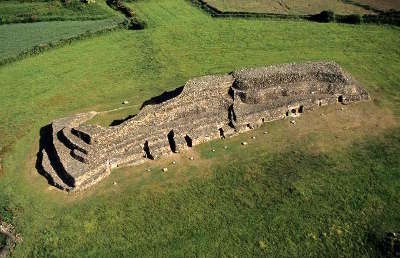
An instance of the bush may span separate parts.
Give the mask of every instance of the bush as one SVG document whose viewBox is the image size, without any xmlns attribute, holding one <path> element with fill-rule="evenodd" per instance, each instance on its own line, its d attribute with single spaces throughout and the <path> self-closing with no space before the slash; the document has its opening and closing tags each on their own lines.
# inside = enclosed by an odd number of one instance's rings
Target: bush
<svg viewBox="0 0 400 258">
<path fill-rule="evenodd" d="M 363 17 L 363 21 L 367 23 L 371 23 L 388 24 L 400 26 L 400 11 L 396 11 L 392 10 L 378 15 L 366 15 Z"/>
<path fill-rule="evenodd" d="M 352 14 L 350 15 L 336 16 L 336 21 L 341 23 L 356 24 L 360 24 L 362 20 L 360 14 Z"/>
<path fill-rule="evenodd" d="M 333 22 L 334 20 L 335 15 L 333 11 L 327 10 L 325 10 L 318 14 L 310 16 L 310 20 L 318 22 L 326 23 Z"/>
</svg>

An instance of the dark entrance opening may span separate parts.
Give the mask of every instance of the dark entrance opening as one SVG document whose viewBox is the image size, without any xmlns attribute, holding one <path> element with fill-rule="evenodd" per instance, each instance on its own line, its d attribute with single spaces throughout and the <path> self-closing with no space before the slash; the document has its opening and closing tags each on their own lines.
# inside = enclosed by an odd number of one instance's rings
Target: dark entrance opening
<svg viewBox="0 0 400 258">
<path fill-rule="evenodd" d="M 223 128 L 219 128 L 220 137 L 223 139 L 225 139 L 224 131 Z"/>
<path fill-rule="evenodd" d="M 303 105 L 302 107 L 301 105 L 298 110 L 298 113 L 303 113 L 304 109 Z"/>
<path fill-rule="evenodd" d="M 192 141 L 191 136 L 190 138 L 187 134 L 184 138 L 186 142 L 188 147 L 192 147 Z"/>
<path fill-rule="evenodd" d="M 338 102 L 341 103 L 343 103 L 343 97 L 341 94 L 338 98 Z"/>
<path fill-rule="evenodd" d="M 228 110 L 228 114 L 229 124 L 228 124 L 231 128 L 235 128 L 234 124 L 236 121 L 236 115 L 234 111 L 233 104 L 229 106 Z"/>
<path fill-rule="evenodd" d="M 154 160 L 154 158 L 151 153 L 150 150 L 149 146 L 148 141 L 145 141 L 143 151 L 144 149 L 145 155 L 148 159 Z"/>
<path fill-rule="evenodd" d="M 176 147 L 176 143 L 174 139 L 174 131 L 172 130 L 167 134 L 169 135 L 167 135 L 171 151 L 175 153 L 176 153 L 177 149 Z"/>
<path fill-rule="evenodd" d="M 289 115 L 289 111 L 286 112 L 286 117 L 290 116 Z"/>
</svg>

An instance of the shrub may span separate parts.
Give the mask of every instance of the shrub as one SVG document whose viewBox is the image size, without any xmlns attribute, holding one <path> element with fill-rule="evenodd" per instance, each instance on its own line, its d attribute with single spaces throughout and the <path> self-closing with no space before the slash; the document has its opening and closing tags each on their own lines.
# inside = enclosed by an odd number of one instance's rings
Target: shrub
<svg viewBox="0 0 400 258">
<path fill-rule="evenodd" d="M 341 23 L 356 24 L 360 24 L 362 19 L 360 14 L 352 14 L 350 15 L 336 16 L 336 21 Z"/>
<path fill-rule="evenodd" d="M 335 15 L 333 11 L 327 10 L 325 10 L 318 14 L 310 16 L 310 20 L 319 22 L 326 23 L 333 22 L 334 20 Z"/>
<path fill-rule="evenodd" d="M 363 21 L 367 23 L 373 23 L 388 24 L 400 26 L 400 11 L 396 11 L 392 10 L 378 15 L 366 15 L 363 17 Z"/>
</svg>

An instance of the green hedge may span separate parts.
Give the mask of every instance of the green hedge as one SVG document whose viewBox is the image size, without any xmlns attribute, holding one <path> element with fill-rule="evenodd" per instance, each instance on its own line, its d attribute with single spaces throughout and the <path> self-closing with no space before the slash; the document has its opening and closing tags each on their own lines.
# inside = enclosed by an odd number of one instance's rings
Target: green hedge
<svg viewBox="0 0 400 258">
<path fill-rule="evenodd" d="M 382 13 L 378 15 L 364 15 L 363 18 L 363 22 L 368 23 L 386 24 L 397 25 L 395 26 L 400 26 L 400 11 L 390 10 L 390 11 Z"/>
<path fill-rule="evenodd" d="M 129 29 L 138 30 L 143 29 L 146 27 L 146 23 L 142 20 L 138 18 L 132 9 L 125 5 L 124 4 L 121 0 L 107 0 L 106 3 L 112 8 L 120 12 L 126 17 L 127 21 L 124 22 L 125 27 Z"/>
<path fill-rule="evenodd" d="M 335 15 L 335 21 L 341 23 L 356 24 L 360 24 L 362 21 L 362 16 L 358 14 L 352 14 L 350 15 Z"/>
<path fill-rule="evenodd" d="M 73 20 L 76 21 L 97 20 L 101 20 L 106 19 L 109 17 L 107 16 L 78 16 L 74 17 L 54 16 L 42 17 L 34 15 L 30 16 L 18 17 L 0 17 L 0 25 L 6 24 L 23 23 L 45 22 L 50 21 L 69 21 Z"/>
<path fill-rule="evenodd" d="M 325 23 L 333 22 L 335 20 L 335 16 L 334 12 L 329 10 L 325 10 L 318 14 L 314 15 L 313 15 L 308 19 L 310 20 L 318 22 Z"/>
</svg>

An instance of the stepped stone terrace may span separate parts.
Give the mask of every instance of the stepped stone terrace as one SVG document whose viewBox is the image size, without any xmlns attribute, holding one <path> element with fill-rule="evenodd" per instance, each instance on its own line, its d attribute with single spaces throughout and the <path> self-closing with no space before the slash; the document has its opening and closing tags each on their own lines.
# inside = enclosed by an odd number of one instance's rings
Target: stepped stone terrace
<svg viewBox="0 0 400 258">
<path fill-rule="evenodd" d="M 38 155 L 37 168 L 48 180 L 50 184 L 67 191 L 81 191 L 95 184 L 110 174 L 112 168 L 137 165 L 193 146 L 213 139 L 222 138 L 259 127 L 264 123 L 299 115 L 325 105 L 336 103 L 346 104 L 370 99 L 368 93 L 337 64 L 333 62 L 312 62 L 300 64 L 286 64 L 259 68 L 238 70 L 228 74 L 204 76 L 190 80 L 184 86 L 165 94 L 169 99 L 155 98 L 145 102 L 138 114 L 116 126 L 105 127 L 83 124 L 95 116 L 96 112 L 85 113 L 55 120 L 41 131 L 41 149 Z"/>
</svg>

